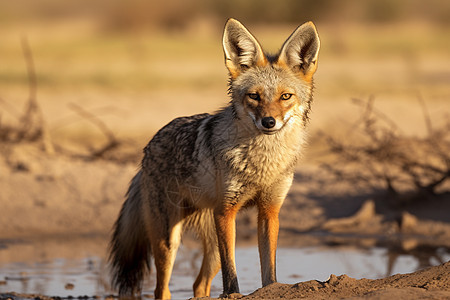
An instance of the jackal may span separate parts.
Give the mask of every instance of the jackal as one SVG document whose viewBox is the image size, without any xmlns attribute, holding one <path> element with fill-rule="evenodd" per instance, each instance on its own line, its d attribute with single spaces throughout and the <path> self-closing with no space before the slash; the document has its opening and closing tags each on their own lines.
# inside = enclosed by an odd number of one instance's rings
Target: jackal
<svg viewBox="0 0 450 300">
<path fill-rule="evenodd" d="M 243 207 L 256 206 L 258 213 L 258 241 L 263 287 L 276 281 L 276 251 L 279 226 L 279 211 L 293 180 L 294 167 L 300 156 L 304 147 L 313 89 L 313 75 L 316 71 L 320 41 L 314 24 L 309 22 L 299 26 L 283 44 L 278 54 L 270 55 L 264 53 L 259 43 L 247 29 L 235 19 L 228 19 L 224 30 L 223 45 L 226 66 L 229 72 L 229 92 L 231 99 L 228 105 L 214 114 L 202 114 L 175 119 L 158 131 L 145 148 L 141 168 L 132 180 L 124 203 L 114 227 L 110 248 L 110 260 L 112 271 L 112 283 L 121 296 L 130 296 L 141 292 L 144 274 L 150 270 L 150 259 L 153 254 L 157 278 L 155 298 L 170 299 L 169 282 L 177 250 L 183 229 L 194 228 L 202 242 L 204 256 L 199 274 L 193 286 L 195 297 L 209 296 L 212 278 L 222 269 L 223 296 L 240 295 L 235 263 L 235 220 L 237 212 Z"/>
</svg>

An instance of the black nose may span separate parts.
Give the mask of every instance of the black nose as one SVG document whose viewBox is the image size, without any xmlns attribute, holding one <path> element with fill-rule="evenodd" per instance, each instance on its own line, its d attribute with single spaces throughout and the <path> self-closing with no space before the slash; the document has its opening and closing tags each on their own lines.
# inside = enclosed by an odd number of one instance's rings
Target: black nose
<svg viewBox="0 0 450 300">
<path fill-rule="evenodd" d="M 269 129 L 274 127 L 276 123 L 276 120 L 272 117 L 265 117 L 263 118 L 262 118 L 261 122 L 264 127 Z"/>
</svg>

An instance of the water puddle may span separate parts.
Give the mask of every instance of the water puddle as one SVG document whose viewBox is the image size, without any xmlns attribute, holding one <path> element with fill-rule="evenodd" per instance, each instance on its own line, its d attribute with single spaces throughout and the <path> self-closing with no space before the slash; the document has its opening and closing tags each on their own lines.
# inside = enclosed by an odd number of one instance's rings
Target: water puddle
<svg viewBox="0 0 450 300">
<path fill-rule="evenodd" d="M 14 292 L 64 297 L 96 296 L 103 297 L 112 294 L 109 284 L 109 277 L 105 260 L 107 243 L 105 239 L 79 239 L 81 240 L 50 241 L 29 243 L 17 242 L 0 243 L 0 293 Z M 419 253 L 410 253 L 384 248 L 359 249 L 348 247 L 313 247 L 309 248 L 278 248 L 277 266 L 278 282 L 293 283 L 315 279 L 322 281 L 327 280 L 330 274 L 344 274 L 356 278 L 369 278 L 374 279 L 397 273 L 408 273 L 427 266 L 439 264 L 450 259 L 450 250 L 439 246 Z M 174 299 L 183 299 L 192 297 L 192 286 L 201 264 L 201 254 L 199 250 L 182 247 L 177 257 L 170 286 Z M 260 279 L 258 251 L 256 247 L 237 248 L 236 253 L 237 270 L 242 294 L 248 294 L 261 286 Z M 219 272 L 212 284 L 212 296 L 218 296 L 221 292 L 221 277 Z M 154 286 L 154 273 L 145 283 L 144 294 L 152 295 Z"/>
</svg>

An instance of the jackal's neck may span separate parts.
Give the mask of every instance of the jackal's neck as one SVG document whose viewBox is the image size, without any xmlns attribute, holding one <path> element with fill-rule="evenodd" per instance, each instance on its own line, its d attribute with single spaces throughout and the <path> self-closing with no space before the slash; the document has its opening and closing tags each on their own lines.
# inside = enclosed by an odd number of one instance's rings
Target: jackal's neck
<svg viewBox="0 0 450 300">
<path fill-rule="evenodd" d="M 306 141 L 306 135 L 305 127 L 302 122 L 302 117 L 300 114 L 292 117 L 290 121 L 278 132 L 272 135 L 266 135 L 260 132 L 252 122 L 250 118 L 245 119 L 237 117 L 231 106 L 222 110 L 215 115 L 210 117 L 217 119 L 212 136 L 214 143 L 216 164 L 226 168 L 232 176 L 238 176 L 242 181 L 259 186 L 264 186 L 272 184 L 282 174 L 286 174 L 291 173 L 302 153 L 302 149 Z"/>
</svg>

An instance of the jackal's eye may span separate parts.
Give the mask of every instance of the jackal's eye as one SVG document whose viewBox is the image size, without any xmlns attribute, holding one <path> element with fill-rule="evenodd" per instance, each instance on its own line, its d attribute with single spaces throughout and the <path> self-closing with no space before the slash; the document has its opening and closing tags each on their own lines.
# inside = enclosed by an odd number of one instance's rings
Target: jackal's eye
<svg viewBox="0 0 450 300">
<path fill-rule="evenodd" d="M 251 99 L 259 101 L 260 99 L 260 97 L 258 93 L 248 93 L 247 96 Z"/>
<path fill-rule="evenodd" d="M 289 93 L 285 93 L 281 95 L 280 99 L 283 100 L 289 100 L 292 96 L 293 95 Z"/>
</svg>

